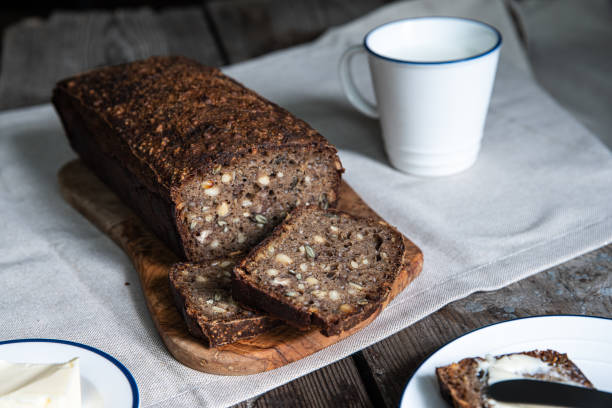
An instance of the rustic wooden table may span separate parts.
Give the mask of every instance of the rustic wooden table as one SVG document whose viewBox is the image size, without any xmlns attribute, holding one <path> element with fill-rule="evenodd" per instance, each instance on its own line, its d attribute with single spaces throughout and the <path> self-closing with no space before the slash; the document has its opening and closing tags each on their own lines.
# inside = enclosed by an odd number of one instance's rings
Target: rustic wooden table
<svg viewBox="0 0 612 408">
<path fill-rule="evenodd" d="M 4 33 L 2 47 L 2 73 L 0 77 L 0 110 L 49 101 L 50 89 L 56 80 L 91 67 L 117 63 L 162 54 L 181 54 L 211 65 L 219 66 L 238 62 L 270 51 L 313 39 L 327 27 L 351 20 L 381 5 L 383 0 L 358 1 L 341 0 L 330 2 L 315 0 L 284 1 L 280 0 L 227 0 L 205 2 L 203 7 L 153 10 L 146 8 L 128 10 L 85 12 L 56 12 L 47 19 L 30 18 L 9 27 Z M 358 406 L 397 407 L 406 383 L 423 359 L 445 343 L 471 330 L 489 324 L 519 317 L 547 314 L 568 314 L 612 316 L 612 244 L 494 292 L 476 293 L 464 299 L 454 302 L 393 336 L 351 356 L 239 405 L 243 407 L 264 406 Z"/>
</svg>

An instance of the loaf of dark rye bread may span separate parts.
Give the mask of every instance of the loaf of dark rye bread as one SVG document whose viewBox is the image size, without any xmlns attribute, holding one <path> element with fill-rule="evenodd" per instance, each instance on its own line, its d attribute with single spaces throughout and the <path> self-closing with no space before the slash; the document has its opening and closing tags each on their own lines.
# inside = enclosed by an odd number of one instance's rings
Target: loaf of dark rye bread
<svg viewBox="0 0 612 408">
<path fill-rule="evenodd" d="M 413 279 L 417 272 L 406 268 L 406 240 L 399 232 L 382 221 L 355 217 L 339 211 L 300 207 L 289 214 L 283 223 L 234 268 L 232 280 L 232 295 L 237 301 L 258 309 L 263 310 L 295 327 L 306 329 L 316 325 L 326 335 L 336 335 L 355 326 L 381 311 L 383 307 Z"/>
<path fill-rule="evenodd" d="M 73 148 L 85 163 L 133 209 L 137 212 L 159 237 L 183 259 L 193 260 L 214 259 L 247 250 L 263 238 L 295 205 L 333 206 L 343 170 L 335 149 L 316 131 L 304 122 L 213 68 L 182 57 L 153 57 L 146 60 L 94 70 L 59 82 L 54 91 L 52 99 Z"/>
<path fill-rule="evenodd" d="M 504 358 L 512 358 L 516 356 L 526 356 L 535 358 L 543 362 L 548 368 L 548 372 L 520 373 L 522 377 L 559 382 L 567 382 L 586 387 L 593 388 L 592 384 L 575 364 L 564 354 L 551 350 L 536 350 L 520 353 L 514 353 L 491 357 L 487 359 L 479 357 L 471 358 L 466 358 L 458 362 L 442 367 L 437 367 L 436 372 L 441 394 L 454 408 L 492 408 L 496 406 L 495 401 L 491 401 L 486 394 L 486 390 L 489 380 L 488 366 L 490 362 Z"/>
<path fill-rule="evenodd" d="M 196 337 L 204 339 L 211 348 L 253 337 L 279 325 L 280 321 L 265 314 L 245 309 L 236 303 L 231 296 L 231 286 L 230 271 L 234 264 L 232 259 L 221 259 L 213 261 L 205 261 L 197 263 L 176 263 L 171 269 L 169 276 L 171 289 L 178 307 L 186 322 L 189 332 Z"/>
</svg>

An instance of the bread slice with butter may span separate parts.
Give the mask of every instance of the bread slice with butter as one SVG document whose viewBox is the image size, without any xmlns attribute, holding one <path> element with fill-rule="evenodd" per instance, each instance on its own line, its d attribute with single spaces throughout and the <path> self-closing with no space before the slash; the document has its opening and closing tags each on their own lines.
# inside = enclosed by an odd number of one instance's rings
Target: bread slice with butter
<svg viewBox="0 0 612 408">
<path fill-rule="evenodd" d="M 526 352 L 494 356 L 467 358 L 447 366 L 437 368 L 436 372 L 442 396 L 456 408 L 486 408 L 500 406 L 496 401 L 486 397 L 486 389 L 488 385 L 501 381 L 513 379 L 536 379 L 593 388 L 592 384 L 575 364 L 564 354 L 551 350 L 535 350 Z"/>
<path fill-rule="evenodd" d="M 17 407 L 38 408 L 81 408 L 81 391 L 79 361 L 77 357 L 65 363 L 50 364 L 15 363 L 0 360 L 0 408 L 13 408 Z"/>
</svg>

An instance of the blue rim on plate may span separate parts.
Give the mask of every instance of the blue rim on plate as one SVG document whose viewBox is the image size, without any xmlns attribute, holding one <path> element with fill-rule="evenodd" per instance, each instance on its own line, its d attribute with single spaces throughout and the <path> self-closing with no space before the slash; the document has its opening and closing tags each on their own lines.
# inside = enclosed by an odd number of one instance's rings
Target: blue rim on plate
<svg viewBox="0 0 612 408">
<path fill-rule="evenodd" d="M 468 18 L 444 16 L 430 16 L 428 17 L 422 17 L 406 18 L 385 23 L 369 31 L 365 36 L 363 42 L 363 46 L 368 52 L 377 57 L 388 61 L 405 64 L 418 65 L 443 65 L 467 61 L 479 58 L 487 55 L 498 49 L 502 43 L 502 34 L 493 26 L 478 20 Z M 414 61 L 398 59 L 382 55 L 374 51 L 368 46 L 367 41 L 369 36 L 379 29 L 393 24 L 402 23 L 407 21 L 422 20 L 422 19 L 451 20 L 458 20 L 471 22 L 480 24 L 492 30 L 497 35 L 497 41 L 493 47 L 485 51 L 469 57 L 451 60 L 441 61 Z"/>
<path fill-rule="evenodd" d="M 115 365 L 123 374 L 129 382 L 132 393 L 133 402 L 132 407 L 137 408 L 139 407 L 139 391 L 135 379 L 127 368 L 119 361 L 108 353 L 87 345 L 80 343 L 65 340 L 38 338 L 32 338 L 28 339 L 19 339 L 3 341 L 0 341 L 0 345 L 15 343 L 38 342 L 53 343 L 57 343 L 69 345 L 81 348 L 95 353 L 105 358 Z"/>
<path fill-rule="evenodd" d="M 538 315 L 516 318 L 493 323 L 473 329 L 447 342 L 426 356 L 420 364 L 414 370 L 406 383 L 402 397 L 400 401 L 400 406 L 407 388 L 410 383 L 416 374 L 425 363 L 435 354 L 445 347 L 459 339 L 477 331 L 501 324 L 515 321 L 524 320 L 547 317 L 574 317 L 591 318 L 612 321 L 612 318 L 600 316 L 571 314 L 552 314 L 550 315 Z"/>
</svg>

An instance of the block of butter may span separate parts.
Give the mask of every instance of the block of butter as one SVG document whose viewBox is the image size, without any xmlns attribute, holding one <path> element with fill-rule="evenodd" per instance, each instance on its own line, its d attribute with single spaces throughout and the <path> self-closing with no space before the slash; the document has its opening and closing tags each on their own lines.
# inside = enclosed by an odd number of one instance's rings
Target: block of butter
<svg viewBox="0 0 612 408">
<path fill-rule="evenodd" d="M 13 363 L 0 360 L 0 408 L 81 408 L 80 371 L 78 357 L 65 363 L 49 364 Z"/>
</svg>

